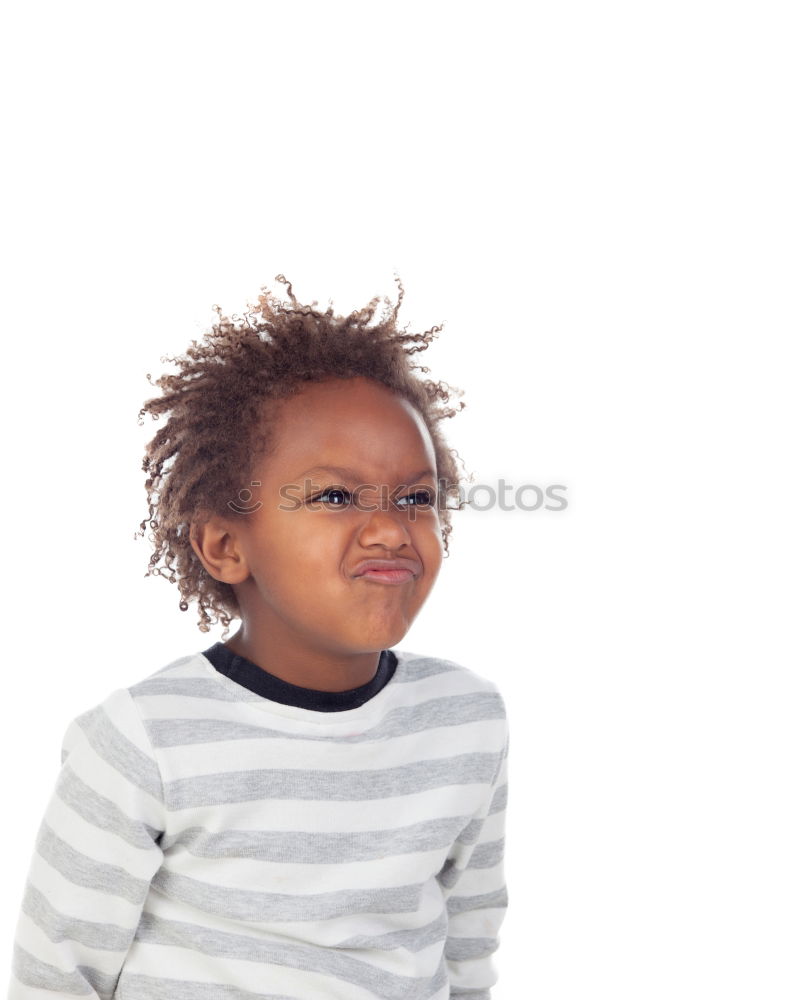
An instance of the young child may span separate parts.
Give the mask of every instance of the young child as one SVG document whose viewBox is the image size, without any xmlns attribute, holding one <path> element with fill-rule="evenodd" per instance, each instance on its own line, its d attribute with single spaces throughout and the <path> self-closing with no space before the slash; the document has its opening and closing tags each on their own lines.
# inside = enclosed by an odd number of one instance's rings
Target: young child
<svg viewBox="0 0 796 1000">
<path fill-rule="evenodd" d="M 458 489 L 458 464 L 438 425 L 453 414 L 446 384 L 418 378 L 409 355 L 426 348 L 440 328 L 412 335 L 395 325 L 404 289 L 391 313 L 376 318 L 379 297 L 346 318 L 300 304 L 282 275 L 290 303 L 266 290 L 242 318 L 224 316 L 176 362 L 180 371 L 156 381 L 163 394 L 147 401 L 140 414 L 171 414 L 147 446 L 149 518 L 154 548 L 149 571 L 179 584 L 182 611 L 195 599 L 202 631 L 239 617 L 242 625 L 230 640 L 181 657 L 74 719 L 64 734 L 61 773 L 40 828 L 17 929 L 9 1000 L 92 997 L 126 1000 L 489 1000 L 496 977 L 493 957 L 507 904 L 503 869 L 508 737 L 504 703 L 494 683 L 453 662 L 397 649 L 436 581 L 451 530 L 449 494 Z"/>
</svg>

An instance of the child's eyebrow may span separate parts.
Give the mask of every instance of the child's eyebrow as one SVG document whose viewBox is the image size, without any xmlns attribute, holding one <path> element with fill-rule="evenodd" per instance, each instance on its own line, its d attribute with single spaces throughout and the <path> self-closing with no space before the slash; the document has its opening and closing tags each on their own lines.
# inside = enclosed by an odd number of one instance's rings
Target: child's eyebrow
<svg viewBox="0 0 796 1000">
<path fill-rule="evenodd" d="M 325 472 L 330 473 L 338 477 L 343 481 L 363 483 L 367 478 L 356 471 L 346 467 L 328 466 L 315 466 L 299 474 L 299 476 L 305 476 L 317 473 Z M 434 478 L 435 473 L 430 469 L 426 468 L 421 470 L 412 476 L 404 477 L 403 483 L 415 482 L 426 476 Z"/>
</svg>

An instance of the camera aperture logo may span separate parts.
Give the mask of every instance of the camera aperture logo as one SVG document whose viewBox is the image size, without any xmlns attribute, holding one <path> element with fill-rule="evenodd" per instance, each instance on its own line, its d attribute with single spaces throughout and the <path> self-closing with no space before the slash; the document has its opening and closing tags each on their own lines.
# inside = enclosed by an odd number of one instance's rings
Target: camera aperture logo
<svg viewBox="0 0 796 1000">
<path fill-rule="evenodd" d="M 238 514 L 253 513 L 262 507 L 262 502 L 258 500 L 252 504 L 253 495 L 252 491 L 247 486 L 239 491 L 237 500 L 227 500 L 227 506 Z M 261 481 L 251 481 L 250 486 L 257 487 L 261 486 Z"/>
<path fill-rule="evenodd" d="M 355 508 L 367 512 L 378 510 L 404 510 L 410 520 L 415 520 L 418 515 L 433 509 L 463 510 L 468 507 L 479 512 L 498 510 L 502 512 L 518 511 L 528 513 L 540 511 L 563 512 L 569 504 L 566 484 L 552 484 L 544 487 L 531 483 L 512 484 L 500 477 L 496 486 L 486 483 L 465 484 L 440 480 L 436 490 L 425 486 L 397 486 L 390 489 L 386 485 L 362 484 L 352 489 L 344 485 L 327 485 L 308 479 L 302 484 L 285 484 L 280 487 L 277 509 L 281 511 L 347 509 Z M 263 505 L 263 501 L 254 497 L 251 487 L 261 487 L 261 481 L 251 481 L 248 487 L 241 488 L 236 499 L 227 501 L 227 506 L 237 514 L 255 514 Z M 368 499 L 374 490 L 378 495 L 378 500 Z"/>
</svg>

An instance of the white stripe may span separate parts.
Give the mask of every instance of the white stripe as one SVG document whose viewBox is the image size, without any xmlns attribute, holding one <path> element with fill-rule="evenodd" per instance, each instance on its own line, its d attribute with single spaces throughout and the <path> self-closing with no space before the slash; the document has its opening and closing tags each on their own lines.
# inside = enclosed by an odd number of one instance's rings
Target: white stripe
<svg viewBox="0 0 796 1000">
<path fill-rule="evenodd" d="M 370 762 L 370 769 L 380 770 L 426 760 L 445 760 L 453 755 L 457 744 L 460 739 L 486 753 L 498 753 L 503 747 L 503 733 L 501 725 L 495 719 L 455 726 L 438 727 L 391 740 L 387 743 L 372 743 L 372 760 L 367 760 L 367 747 L 358 743 L 352 746 L 334 742 L 272 739 L 244 739 L 192 744 L 168 748 L 170 779 L 230 771 L 280 768 L 286 770 L 359 771 Z"/>
<path fill-rule="evenodd" d="M 294 864 L 251 860 L 243 857 L 235 858 L 234 863 L 201 858 L 191 859 L 187 866 L 182 860 L 178 869 L 172 868 L 169 857 L 164 861 L 163 870 L 185 874 L 187 868 L 192 872 L 192 877 L 207 885 L 219 888 L 253 889 L 299 896 L 306 894 L 415 885 L 427 879 L 440 869 L 445 859 L 445 849 L 433 852 L 401 854 L 389 857 L 389 863 L 385 865 L 385 858 L 345 864 Z"/>
<path fill-rule="evenodd" d="M 413 794 L 370 800 L 365 809 L 361 801 L 282 800 L 260 805 L 259 809 L 241 808 L 240 804 L 212 805 L 187 808 L 172 816 L 169 826 L 172 832 L 199 826 L 211 831 L 226 829 L 257 830 L 265 828 L 278 831 L 353 832 L 400 827 L 423 821 L 430 816 L 447 817 L 474 813 L 483 803 L 486 785 L 474 783 L 466 786 L 453 786 L 427 790 Z"/>
</svg>

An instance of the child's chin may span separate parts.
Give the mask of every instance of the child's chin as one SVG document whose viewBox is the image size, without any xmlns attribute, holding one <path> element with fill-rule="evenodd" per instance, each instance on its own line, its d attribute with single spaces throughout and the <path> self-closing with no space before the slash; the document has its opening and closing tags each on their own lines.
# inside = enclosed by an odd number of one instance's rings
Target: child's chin
<svg viewBox="0 0 796 1000">
<path fill-rule="evenodd" d="M 404 620 L 398 622 L 384 622 L 372 624 L 370 628 L 363 628 L 359 634 L 357 643 L 370 650 L 391 648 L 402 640 L 409 630 L 411 623 Z"/>
</svg>

